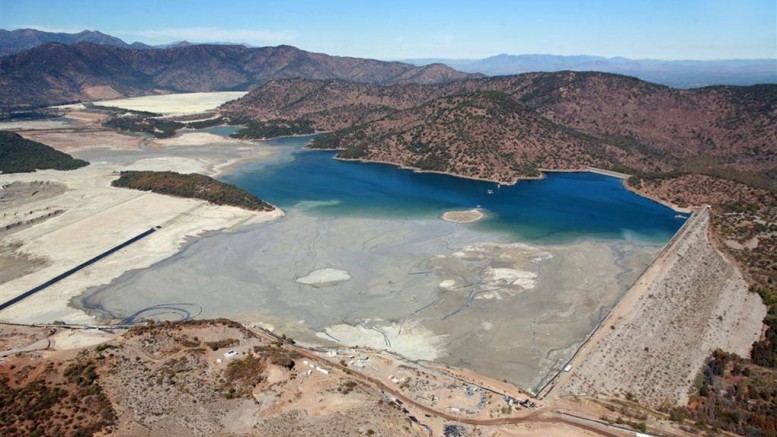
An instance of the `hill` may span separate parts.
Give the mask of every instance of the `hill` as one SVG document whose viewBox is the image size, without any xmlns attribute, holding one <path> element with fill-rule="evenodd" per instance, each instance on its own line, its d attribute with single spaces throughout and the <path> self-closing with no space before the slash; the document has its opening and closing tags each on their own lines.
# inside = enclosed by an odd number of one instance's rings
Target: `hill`
<svg viewBox="0 0 777 437">
<path fill-rule="evenodd" d="M 266 120 L 273 119 L 304 120 L 320 131 L 337 131 L 319 138 L 312 147 L 341 148 L 343 157 L 385 161 L 412 167 L 428 157 L 430 145 L 436 147 L 435 169 L 465 176 L 493 178 L 503 182 L 513 181 L 514 177 L 495 177 L 509 169 L 538 167 L 552 169 L 582 168 L 592 165 L 642 174 L 664 173 L 673 171 L 719 174 L 769 188 L 777 178 L 777 84 L 746 87 L 711 87 L 692 90 L 678 90 L 629 77 L 603 73 L 539 73 L 460 81 L 428 86 L 400 84 L 385 86 L 328 81 L 273 81 L 220 108 L 227 115 Z M 475 145 L 489 143 L 487 155 Z M 484 98 L 492 91 L 501 103 Z M 502 162 L 497 170 L 493 161 L 496 154 Z"/>
<path fill-rule="evenodd" d="M 71 170 L 88 165 L 88 162 L 78 159 L 38 142 L 26 139 L 15 133 L 6 131 L 0 131 L 0 173 L 9 173 L 32 172 L 39 169 Z"/>
<path fill-rule="evenodd" d="M 598 73 L 582 73 L 566 72 L 553 74 L 531 74 L 523 76 L 524 80 L 497 85 L 508 87 L 516 98 L 548 119 L 628 149 L 641 150 L 679 165 L 685 170 L 715 171 L 721 168 L 771 175 L 777 164 L 777 85 L 759 85 L 748 87 L 712 87 L 690 90 L 677 90 L 622 76 Z M 633 170 L 650 171 L 643 166 L 636 166 Z"/>
<path fill-rule="evenodd" d="M 575 169 L 592 166 L 613 168 L 622 162 L 641 161 L 646 163 L 652 161 L 650 157 L 640 153 L 628 154 L 623 150 L 544 118 L 501 91 L 481 91 L 473 93 L 440 98 L 414 108 L 395 112 L 377 121 L 317 137 L 310 147 L 342 149 L 339 158 L 391 162 L 423 170 L 438 171 L 509 183 L 513 183 L 519 177 L 539 177 L 538 168 Z M 661 163 L 654 163 L 660 169 Z"/>
<path fill-rule="evenodd" d="M 243 190 L 232 185 L 221 182 L 207 176 L 196 174 L 184 174 L 168 171 L 164 172 L 144 171 L 122 171 L 119 178 L 112 182 L 113 186 L 153 192 L 181 197 L 201 199 L 219 205 L 229 205 L 251 210 L 264 211 L 272 211 L 274 207 Z"/>
<path fill-rule="evenodd" d="M 0 58 L 0 101 L 3 107 L 31 107 L 67 102 L 164 93 L 242 90 L 253 88 L 275 79 L 298 77 L 312 79 L 339 79 L 357 82 L 381 84 L 406 83 L 437 83 L 476 77 L 441 65 L 418 67 L 408 64 L 357 58 L 340 57 L 308 52 L 289 46 L 250 48 L 238 45 L 186 45 L 157 50 L 137 50 L 82 42 L 74 45 L 50 43 L 13 55 Z"/>
<path fill-rule="evenodd" d="M 432 99 L 446 95 L 462 88 L 464 81 L 453 83 L 448 86 L 405 84 L 394 86 L 376 86 L 372 84 L 350 82 L 341 80 L 309 80 L 296 78 L 271 81 L 240 99 L 227 103 L 220 108 L 223 113 L 235 119 L 254 119 L 264 121 L 274 119 L 304 119 L 310 121 L 317 130 L 336 130 L 379 119 L 397 110 L 409 109 Z"/>
<path fill-rule="evenodd" d="M 739 85 L 743 86 L 764 83 L 777 83 L 777 59 L 691 60 L 671 60 L 637 59 L 583 55 L 567 56 L 543 54 L 525 54 L 517 55 L 501 54 L 487 58 L 474 60 L 440 59 L 410 59 L 406 62 L 421 66 L 433 63 L 442 63 L 458 70 L 473 73 L 481 73 L 491 76 L 520 74 L 530 72 L 587 71 L 606 72 L 633 76 L 647 81 L 679 88 L 690 88 L 714 85 Z"/>
</svg>

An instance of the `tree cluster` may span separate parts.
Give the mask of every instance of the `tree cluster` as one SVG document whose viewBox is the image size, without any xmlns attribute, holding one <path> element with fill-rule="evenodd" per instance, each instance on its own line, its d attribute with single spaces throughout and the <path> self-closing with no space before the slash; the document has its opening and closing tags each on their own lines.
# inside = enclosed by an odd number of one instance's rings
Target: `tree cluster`
<svg viewBox="0 0 777 437">
<path fill-rule="evenodd" d="M 56 150 L 44 144 L 24 138 L 14 132 L 0 131 L 0 172 L 5 173 L 31 172 L 41 169 L 72 170 L 88 165 L 86 161 L 74 158 L 67 154 Z"/>
<path fill-rule="evenodd" d="M 273 207 L 255 196 L 235 186 L 221 182 L 207 176 L 196 174 L 181 174 L 176 172 L 132 171 L 122 171 L 119 179 L 112 182 L 113 186 L 153 192 L 181 197 L 201 199 L 217 205 L 229 205 L 251 210 L 270 211 Z"/>
</svg>

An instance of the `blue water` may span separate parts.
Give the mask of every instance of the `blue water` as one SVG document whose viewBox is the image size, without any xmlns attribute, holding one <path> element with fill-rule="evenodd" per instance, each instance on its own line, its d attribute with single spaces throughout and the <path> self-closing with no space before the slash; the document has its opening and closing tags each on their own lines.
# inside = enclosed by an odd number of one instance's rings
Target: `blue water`
<svg viewBox="0 0 777 437">
<path fill-rule="evenodd" d="M 242 165 L 223 179 L 285 209 L 304 207 L 310 212 L 323 215 L 352 215 L 382 217 L 439 217 L 444 211 L 479 207 L 487 209 L 487 218 L 469 226 L 485 230 L 503 232 L 524 240 L 542 242 L 565 242 L 583 238 L 622 239 L 626 238 L 652 242 L 663 242 L 669 239 L 683 223 L 671 209 L 625 190 L 620 179 L 589 173 L 549 173 L 545 179 L 534 181 L 522 181 L 512 187 L 432 173 L 416 173 L 389 165 L 372 163 L 344 162 L 333 159 L 334 152 L 299 150 L 310 138 L 280 138 L 269 143 L 280 150 L 280 158 L 272 163 Z"/>
</svg>

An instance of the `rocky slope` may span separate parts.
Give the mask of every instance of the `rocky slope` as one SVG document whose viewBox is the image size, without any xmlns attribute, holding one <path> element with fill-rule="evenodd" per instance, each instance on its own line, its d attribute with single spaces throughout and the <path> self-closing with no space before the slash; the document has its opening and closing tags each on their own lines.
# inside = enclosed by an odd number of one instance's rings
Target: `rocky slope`
<svg viewBox="0 0 777 437">
<path fill-rule="evenodd" d="M 159 50 L 139 50 L 86 43 L 71 45 L 50 43 L 17 54 L 0 58 L 0 99 L 3 107 L 39 106 L 63 102 L 99 98 L 177 92 L 219 91 L 249 89 L 274 79 L 299 77 L 311 79 L 336 79 L 379 84 L 408 83 L 434 83 L 451 81 L 478 76 L 459 72 L 442 65 L 419 67 L 397 62 L 386 62 L 368 59 L 341 57 L 303 51 L 290 46 L 252 48 L 236 45 L 200 45 L 180 46 Z"/>
<path fill-rule="evenodd" d="M 221 108 L 229 116 L 267 120 L 271 119 L 306 120 L 319 130 L 338 131 L 318 140 L 314 147 L 343 149 L 342 157 L 387 161 L 411 167 L 428 168 L 416 164 L 427 161 L 430 146 L 435 146 L 435 170 L 511 182 L 516 169 L 535 167 L 554 169 L 584 168 L 591 165 L 646 174 L 676 171 L 724 175 L 767 187 L 774 182 L 777 167 L 777 84 L 746 87 L 714 87 L 692 90 L 678 90 L 614 74 L 563 72 L 539 73 L 452 82 L 429 86 L 400 84 L 385 86 L 329 81 L 288 80 L 272 82 Z M 484 110 L 486 91 L 496 92 L 503 104 Z M 481 145 L 488 142 L 488 152 Z"/>
</svg>

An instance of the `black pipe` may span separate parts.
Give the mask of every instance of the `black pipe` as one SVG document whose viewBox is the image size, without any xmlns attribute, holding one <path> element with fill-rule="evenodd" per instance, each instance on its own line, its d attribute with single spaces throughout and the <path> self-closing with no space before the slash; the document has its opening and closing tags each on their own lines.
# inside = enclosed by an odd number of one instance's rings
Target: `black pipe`
<svg viewBox="0 0 777 437">
<path fill-rule="evenodd" d="M 38 286 L 1 304 L 0 305 L 0 311 L 33 295 L 42 290 L 88 266 L 108 256 L 113 253 L 126 247 L 149 235 L 159 229 L 159 225 L 146 231 L 98 255 L 61 274 Z"/>
</svg>

